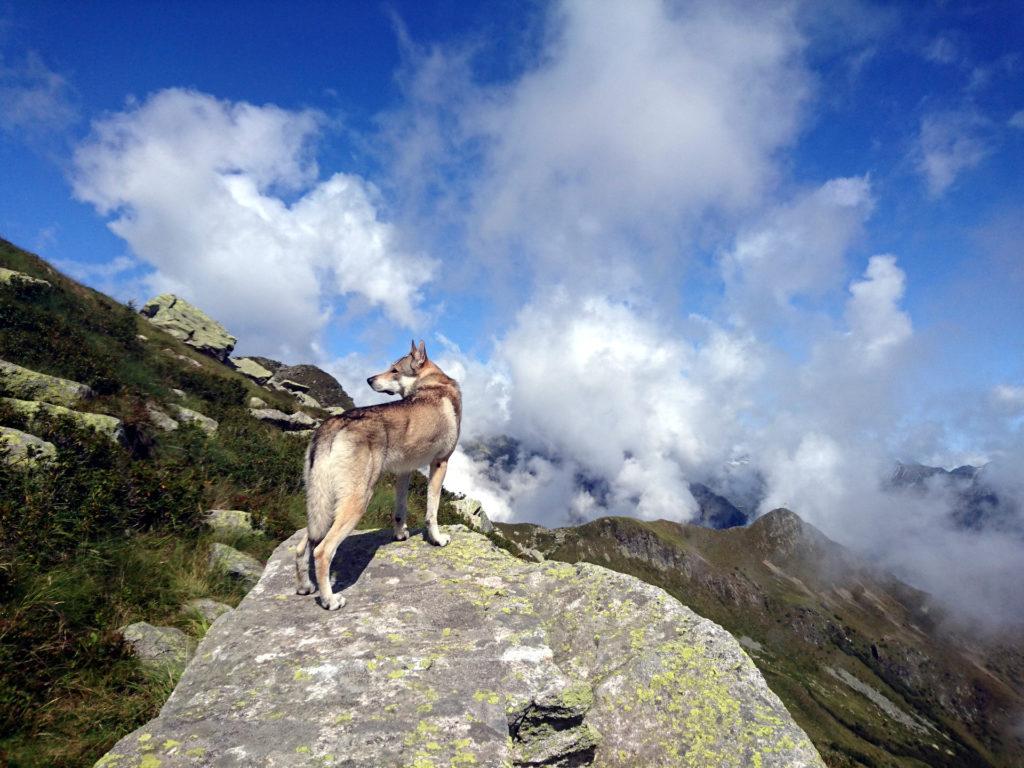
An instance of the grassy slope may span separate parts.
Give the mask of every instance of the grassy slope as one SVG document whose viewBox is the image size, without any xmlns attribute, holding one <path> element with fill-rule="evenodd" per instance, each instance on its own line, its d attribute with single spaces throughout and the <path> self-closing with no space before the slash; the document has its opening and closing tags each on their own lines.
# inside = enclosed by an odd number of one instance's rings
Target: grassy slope
<svg viewBox="0 0 1024 768">
<path fill-rule="evenodd" d="M 1000 719 L 1002 710 L 1018 712 L 1022 703 L 1009 675 L 996 676 L 975 666 L 968 650 L 945 640 L 924 595 L 865 567 L 808 526 L 802 545 L 793 546 L 765 524 L 722 532 L 671 523 L 609 518 L 576 528 L 548 531 L 524 524 L 498 527 L 522 544 L 539 548 L 552 558 L 571 562 L 585 560 L 628 573 L 660 586 L 703 615 L 721 624 L 736 636 L 748 638 L 751 657 L 831 766 L 954 766 L 1019 764 L 1021 750 L 998 740 L 1009 728 Z M 939 727 L 924 734 L 902 725 L 824 669 L 845 670 L 878 691 L 905 712 L 915 713 Z M 902 662 L 920 652 L 935 675 L 909 687 L 892 659 Z M 971 722 L 950 713 L 950 702 L 979 700 L 985 718 Z M 830 571 L 822 571 L 820 563 L 831 563 Z"/>
<path fill-rule="evenodd" d="M 242 595 L 238 588 L 209 572 L 205 561 L 212 536 L 201 528 L 201 512 L 214 506 L 251 509 L 263 521 L 268 534 L 229 543 L 264 558 L 278 539 L 302 524 L 300 484 L 302 441 L 284 436 L 248 417 L 244 405 L 251 394 L 291 411 L 291 397 L 265 390 L 178 342 L 117 302 L 63 277 L 40 259 L 0 239 L 0 265 L 51 281 L 54 289 L 0 287 L 0 357 L 40 371 L 85 382 L 101 394 L 81 407 L 122 417 L 129 437 L 127 449 L 58 421 L 34 424 L 31 431 L 57 444 L 60 457 L 49 469 L 26 473 L 0 466 L 0 764 L 27 766 L 88 766 L 120 736 L 155 715 L 175 681 L 148 676 L 125 652 L 115 628 L 136 620 L 176 626 L 198 637 L 206 628 L 181 611 L 183 601 L 207 595 L 234 605 Z M 210 440 L 193 427 L 162 434 L 146 422 L 144 402 L 184 404 L 221 421 L 220 431 Z M 10 410 L 0 408 L 0 424 L 26 427 Z M 162 352 L 166 347 L 200 362 L 196 368 Z M 179 400 L 171 388 L 184 389 L 186 397 Z"/>
</svg>

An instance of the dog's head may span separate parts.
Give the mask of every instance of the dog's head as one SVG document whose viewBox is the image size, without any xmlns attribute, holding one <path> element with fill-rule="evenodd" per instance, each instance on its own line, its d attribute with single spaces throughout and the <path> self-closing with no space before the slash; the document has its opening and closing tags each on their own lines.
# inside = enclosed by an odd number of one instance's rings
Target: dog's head
<svg viewBox="0 0 1024 768">
<path fill-rule="evenodd" d="M 406 397 L 414 390 L 419 377 L 428 361 L 424 343 L 421 339 L 418 346 L 412 341 L 410 352 L 397 360 L 385 371 L 370 377 L 367 381 L 371 388 L 378 392 Z"/>
</svg>

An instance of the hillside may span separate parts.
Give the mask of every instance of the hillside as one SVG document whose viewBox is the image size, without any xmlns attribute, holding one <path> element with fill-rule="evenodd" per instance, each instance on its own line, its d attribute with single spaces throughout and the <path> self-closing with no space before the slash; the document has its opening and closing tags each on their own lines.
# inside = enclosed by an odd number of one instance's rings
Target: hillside
<svg viewBox="0 0 1024 768">
<path fill-rule="evenodd" d="M 1018 729 L 1020 712 L 1024 711 L 1024 647 L 1018 638 L 988 639 L 957 632 L 922 593 L 862 561 L 788 510 L 775 510 L 746 527 L 718 531 L 692 525 L 608 517 L 579 527 L 550 530 L 529 524 L 497 525 L 498 529 L 524 547 L 535 548 L 552 560 L 598 563 L 655 584 L 738 636 L 763 674 L 831 766 L 1015 766 L 1024 763 L 1024 742 Z"/>
<path fill-rule="evenodd" d="M 302 398 L 302 391 L 263 385 L 164 331 L 133 310 L 62 275 L 38 257 L 0 239 L 0 457 L 0 766 L 89 766 L 120 737 L 156 714 L 181 670 L 151 669 L 134 657 L 118 629 L 139 621 L 183 631 L 193 646 L 213 620 L 185 606 L 200 597 L 234 606 L 249 588 L 211 559 L 219 542 L 263 561 L 278 543 L 304 524 L 301 468 L 305 433 L 281 431 L 280 415 L 305 425 L 327 415 Z M 204 522 L 212 508 L 247 511 L 255 529 L 215 530 Z M 382 483 L 364 525 L 377 525 L 389 514 L 392 492 Z M 421 520 L 425 502 L 425 482 L 415 479 L 410 496 L 410 517 Z M 249 407 L 254 396 L 265 403 L 260 417 Z M 106 435 L 92 430 L 92 423 L 111 426 Z M 11 279 L 11 270 L 33 279 Z M 344 391 L 333 395 L 351 405 Z"/>
</svg>

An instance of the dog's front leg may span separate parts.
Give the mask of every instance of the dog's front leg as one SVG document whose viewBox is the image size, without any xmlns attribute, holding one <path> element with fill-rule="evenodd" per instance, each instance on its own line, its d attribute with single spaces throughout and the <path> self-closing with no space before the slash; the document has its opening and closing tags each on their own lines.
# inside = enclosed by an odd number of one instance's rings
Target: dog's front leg
<svg viewBox="0 0 1024 768">
<path fill-rule="evenodd" d="M 394 537 L 396 541 L 402 541 L 409 538 L 409 533 L 407 525 L 407 496 L 410 479 L 410 473 L 404 473 L 397 476 L 395 482 L 395 502 L 393 516 L 393 525 Z"/>
<path fill-rule="evenodd" d="M 427 540 L 438 546 L 446 546 L 450 540 L 449 536 L 440 532 L 437 523 L 437 515 L 443 482 L 446 473 L 447 459 L 431 462 L 431 471 L 428 486 L 426 517 L 427 528 L 426 533 Z"/>
</svg>

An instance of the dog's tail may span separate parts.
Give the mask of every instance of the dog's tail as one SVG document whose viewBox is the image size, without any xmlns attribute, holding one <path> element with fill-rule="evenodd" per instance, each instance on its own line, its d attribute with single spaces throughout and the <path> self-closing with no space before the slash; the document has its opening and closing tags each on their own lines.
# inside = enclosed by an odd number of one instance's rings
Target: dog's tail
<svg viewBox="0 0 1024 768">
<path fill-rule="evenodd" d="M 314 433 L 306 452 L 304 466 L 304 477 L 306 490 L 307 530 L 310 541 L 314 545 L 322 540 L 333 522 L 335 501 L 335 490 L 329 469 L 329 462 L 324 460 L 325 456 L 316 454 L 328 452 L 319 450 L 316 442 L 319 434 Z"/>
</svg>

